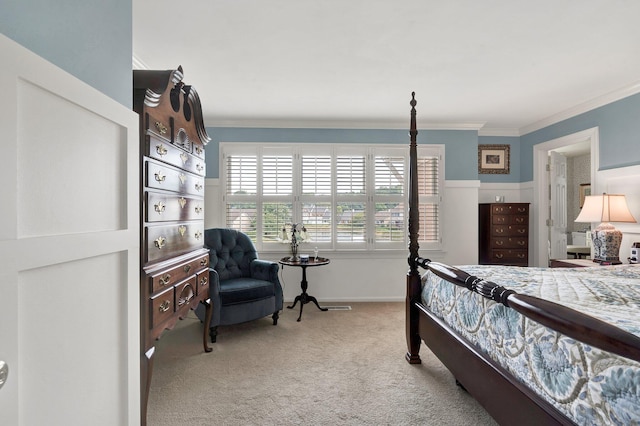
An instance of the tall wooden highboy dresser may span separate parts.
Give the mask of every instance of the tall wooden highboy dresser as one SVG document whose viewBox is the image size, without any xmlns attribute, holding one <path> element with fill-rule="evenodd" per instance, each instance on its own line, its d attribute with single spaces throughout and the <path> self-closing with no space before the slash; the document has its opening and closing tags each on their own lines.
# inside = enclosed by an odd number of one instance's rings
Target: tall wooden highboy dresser
<svg viewBox="0 0 640 426">
<path fill-rule="evenodd" d="M 200 101 L 194 88 L 183 83 L 183 72 L 181 66 L 177 70 L 159 71 L 133 70 L 133 108 L 139 114 L 140 132 L 141 252 L 140 310 L 141 316 L 141 422 L 146 425 L 146 409 L 156 341 L 164 330 L 171 328 L 199 303 L 205 303 L 210 319 L 208 251 L 204 246 L 204 208 L 205 146 L 210 140 L 204 127 Z M 203 327 L 203 343 L 205 351 L 211 351 L 207 344 L 207 327 Z"/>
<path fill-rule="evenodd" d="M 529 203 L 486 203 L 479 205 L 479 264 L 495 264 L 519 266 L 528 266 L 529 232 Z"/>
</svg>

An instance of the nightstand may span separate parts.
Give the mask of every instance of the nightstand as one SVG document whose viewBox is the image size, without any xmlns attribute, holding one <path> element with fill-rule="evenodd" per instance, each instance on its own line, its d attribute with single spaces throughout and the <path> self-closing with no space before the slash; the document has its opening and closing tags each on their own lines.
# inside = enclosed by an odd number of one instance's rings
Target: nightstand
<svg viewBox="0 0 640 426">
<path fill-rule="evenodd" d="M 590 259 L 551 259 L 550 262 L 550 268 L 571 268 L 582 267 L 599 266 L 599 263 L 595 262 Z"/>
</svg>

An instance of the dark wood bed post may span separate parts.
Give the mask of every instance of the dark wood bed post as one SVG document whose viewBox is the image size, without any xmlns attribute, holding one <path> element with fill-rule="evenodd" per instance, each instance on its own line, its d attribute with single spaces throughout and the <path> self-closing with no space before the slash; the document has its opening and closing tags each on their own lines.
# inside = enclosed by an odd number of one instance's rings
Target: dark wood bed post
<svg viewBox="0 0 640 426">
<path fill-rule="evenodd" d="M 406 303 L 406 332 L 407 346 L 408 350 L 405 357 L 410 364 L 420 364 L 419 350 L 421 341 L 418 331 L 419 314 L 414 302 L 420 297 L 420 276 L 417 263 L 419 246 L 418 240 L 419 230 L 418 178 L 417 173 L 417 140 L 416 111 L 415 107 L 417 103 L 415 99 L 415 92 L 412 92 L 412 98 L 410 102 L 411 107 L 410 136 L 410 158 L 409 181 L 409 215 L 408 219 L 409 241 L 409 256 L 408 258 L 409 270 L 407 274 Z"/>
</svg>

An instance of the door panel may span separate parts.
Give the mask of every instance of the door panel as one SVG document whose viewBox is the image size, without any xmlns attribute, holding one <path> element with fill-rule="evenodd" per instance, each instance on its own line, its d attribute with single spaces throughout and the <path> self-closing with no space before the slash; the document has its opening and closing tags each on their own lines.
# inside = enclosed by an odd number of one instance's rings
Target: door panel
<svg viewBox="0 0 640 426">
<path fill-rule="evenodd" d="M 0 126 L 3 130 L 3 165 L 0 169 L 0 260 L 0 360 L 9 365 L 9 376 L 0 391 L 0 423 L 15 425 L 51 424 L 132 425 L 140 423 L 139 346 L 139 198 L 137 188 L 139 183 L 137 114 L 56 67 L 1 34 L 0 49 L 7 66 L 0 67 L 0 92 L 4 95 L 0 107 Z"/>
<path fill-rule="evenodd" d="M 566 157 L 559 153 L 551 151 L 549 159 L 550 163 L 550 222 L 549 229 L 550 259 L 562 259 L 566 258 L 567 242 L 566 234 L 567 222 L 567 163 Z"/>
</svg>

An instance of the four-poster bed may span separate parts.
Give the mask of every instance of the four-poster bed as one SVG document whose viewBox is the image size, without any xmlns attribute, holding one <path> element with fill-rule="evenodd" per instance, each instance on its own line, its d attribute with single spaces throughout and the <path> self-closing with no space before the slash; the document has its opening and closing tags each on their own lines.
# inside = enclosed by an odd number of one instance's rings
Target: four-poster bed
<svg viewBox="0 0 640 426">
<path fill-rule="evenodd" d="M 407 361 L 412 364 L 420 364 L 419 349 L 423 341 L 453 374 L 457 383 L 469 392 L 500 424 L 640 424 L 640 311 L 640 267 L 631 265 L 568 269 L 527 268 L 490 265 L 473 265 L 453 267 L 420 257 L 418 250 L 419 219 L 418 202 L 416 100 L 412 92 L 411 108 L 409 193 L 409 270 L 407 274 L 406 317 Z M 475 274 L 491 280 L 479 279 Z M 426 270 L 421 276 L 419 268 Z"/>
</svg>

